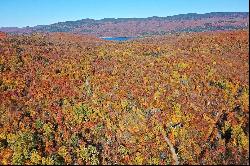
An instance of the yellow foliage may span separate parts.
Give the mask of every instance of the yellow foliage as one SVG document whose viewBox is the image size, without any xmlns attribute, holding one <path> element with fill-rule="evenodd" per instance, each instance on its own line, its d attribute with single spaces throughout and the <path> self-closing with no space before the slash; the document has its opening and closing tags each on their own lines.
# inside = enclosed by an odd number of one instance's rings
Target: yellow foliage
<svg viewBox="0 0 250 166">
<path fill-rule="evenodd" d="M 11 134 L 7 134 L 7 139 L 8 143 L 15 143 L 13 142 L 17 141 L 18 137 L 17 135 L 10 133 Z"/>
<path fill-rule="evenodd" d="M 155 157 L 151 157 L 153 158 L 150 158 L 149 164 L 152 165 L 159 165 L 160 159 Z"/>
<path fill-rule="evenodd" d="M 156 91 L 154 95 L 154 100 L 156 100 L 160 97 L 161 93 L 158 91 Z"/>
<path fill-rule="evenodd" d="M 177 67 L 180 69 L 184 69 L 188 67 L 189 65 L 189 64 L 182 62 L 181 62 L 177 64 Z"/>
<path fill-rule="evenodd" d="M 44 134 L 48 135 L 49 134 L 53 131 L 52 130 L 50 126 L 50 124 L 47 124 L 47 123 L 43 125 Z"/>
<path fill-rule="evenodd" d="M 237 141 L 240 146 L 245 150 L 249 150 L 249 139 L 245 134 L 243 130 L 240 125 L 235 125 L 237 126 L 231 127 L 233 128 L 234 144 L 236 144 L 235 140 L 236 141 Z"/>
<path fill-rule="evenodd" d="M 0 134 L 0 139 L 5 139 L 6 138 L 6 134 L 3 132 L 1 133 Z"/>
<path fill-rule="evenodd" d="M 66 156 L 68 152 L 67 151 L 66 147 L 65 146 L 61 146 L 58 151 L 58 154 L 64 157 Z"/>
<path fill-rule="evenodd" d="M 121 103 L 122 109 L 126 108 L 128 106 L 128 102 L 125 98 L 124 100 L 121 100 Z"/>
<path fill-rule="evenodd" d="M 47 158 L 43 157 L 42 158 L 42 165 L 54 165 L 54 160 L 50 157 L 45 157 Z"/>
<path fill-rule="evenodd" d="M 173 71 L 172 73 L 172 77 L 176 80 L 178 80 L 180 77 L 180 75 L 178 71 Z"/>
<path fill-rule="evenodd" d="M 30 158 L 32 163 L 35 164 L 40 164 L 42 159 L 40 155 L 39 156 L 38 152 L 34 151 L 31 153 L 31 157 Z"/>
<path fill-rule="evenodd" d="M 134 164 L 137 165 L 142 165 L 144 160 L 143 156 L 138 152 L 137 151 L 136 156 L 134 159 Z"/>
</svg>

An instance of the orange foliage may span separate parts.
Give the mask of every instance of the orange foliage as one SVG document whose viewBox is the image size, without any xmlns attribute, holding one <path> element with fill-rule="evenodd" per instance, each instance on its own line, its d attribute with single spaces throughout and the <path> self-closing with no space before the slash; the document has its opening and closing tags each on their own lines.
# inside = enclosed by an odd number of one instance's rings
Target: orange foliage
<svg viewBox="0 0 250 166">
<path fill-rule="evenodd" d="M 249 132 L 249 74 L 248 31 L 229 31 L 225 32 L 187 33 L 146 38 L 119 43 L 106 41 L 94 37 L 60 33 L 24 35 L 12 35 L 0 40 L 0 164 L 150 164 L 172 164 L 177 161 L 171 157 L 177 155 L 179 164 L 248 164 L 249 142 L 248 138 Z M 168 138 L 175 149 L 171 150 L 164 137 Z M 176 155 L 171 154 L 176 151 Z"/>
</svg>

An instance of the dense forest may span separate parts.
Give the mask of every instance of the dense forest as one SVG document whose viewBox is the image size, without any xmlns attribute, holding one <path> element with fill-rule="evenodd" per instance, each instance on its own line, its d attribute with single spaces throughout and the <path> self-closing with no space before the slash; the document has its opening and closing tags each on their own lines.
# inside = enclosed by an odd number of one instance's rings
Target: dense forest
<svg viewBox="0 0 250 166">
<path fill-rule="evenodd" d="M 89 34 L 94 35 L 100 37 L 106 37 L 113 36 L 111 37 L 128 36 L 133 37 L 155 35 L 165 35 L 170 33 L 189 32 L 203 32 L 208 31 L 227 30 L 231 30 L 248 29 L 249 25 L 249 12 L 211 12 L 213 13 L 199 14 L 193 13 L 185 14 L 181 14 L 172 16 L 164 17 L 157 17 L 157 16 L 145 18 L 106 18 L 99 20 L 89 19 L 85 19 L 74 21 L 69 21 L 56 23 L 49 25 L 40 25 L 33 27 L 26 27 L 22 28 L 8 27 L 0 28 L 0 31 L 11 33 L 22 33 L 45 32 L 69 32 L 79 34 Z"/>
<path fill-rule="evenodd" d="M 93 36 L 64 33 L 37 33 L 17 35 L 0 33 L 0 164 L 249 164 L 249 30 L 243 30 L 227 31 L 186 33 L 147 37 L 123 42 L 106 41 Z"/>
</svg>

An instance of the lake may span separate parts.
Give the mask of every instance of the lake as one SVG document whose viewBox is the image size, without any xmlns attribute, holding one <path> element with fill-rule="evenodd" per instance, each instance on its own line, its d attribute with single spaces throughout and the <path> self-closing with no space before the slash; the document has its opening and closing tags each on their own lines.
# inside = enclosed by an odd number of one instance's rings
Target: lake
<svg viewBox="0 0 250 166">
<path fill-rule="evenodd" d="M 131 39 L 135 37 L 102 37 L 102 39 L 112 41 L 126 41 Z"/>
</svg>

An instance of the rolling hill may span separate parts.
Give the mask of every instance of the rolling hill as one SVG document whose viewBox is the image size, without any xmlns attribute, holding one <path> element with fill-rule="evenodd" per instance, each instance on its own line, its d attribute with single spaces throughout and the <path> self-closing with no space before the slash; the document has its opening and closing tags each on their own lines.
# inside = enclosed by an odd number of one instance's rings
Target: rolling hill
<svg viewBox="0 0 250 166">
<path fill-rule="evenodd" d="M 0 28 L 0 31 L 11 33 L 21 33 L 44 32 L 68 32 L 80 34 L 89 34 L 94 35 L 100 37 L 113 36 L 111 37 L 126 36 L 133 36 L 162 35 L 170 33 L 187 32 L 198 32 L 209 31 L 226 30 L 247 29 L 249 26 L 249 12 L 211 12 L 213 13 L 199 14 L 194 13 L 175 15 L 176 16 L 161 17 L 135 18 L 106 18 L 99 20 L 89 19 L 85 19 L 74 21 L 59 22 L 54 24 L 48 25 L 40 25 L 33 27 L 26 27 L 22 28 L 12 27 L 4 27 Z"/>
</svg>

